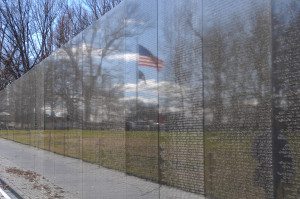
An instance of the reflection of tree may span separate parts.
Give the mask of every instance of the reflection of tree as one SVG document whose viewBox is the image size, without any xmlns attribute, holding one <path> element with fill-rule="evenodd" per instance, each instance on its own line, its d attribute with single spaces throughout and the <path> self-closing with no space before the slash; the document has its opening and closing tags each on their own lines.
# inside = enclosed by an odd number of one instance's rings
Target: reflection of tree
<svg viewBox="0 0 300 199">
<path fill-rule="evenodd" d="M 300 97 L 299 86 L 299 56 L 300 52 L 299 48 L 300 36 L 300 13 L 299 15 L 300 5 L 298 1 L 281 1 L 274 3 L 273 26 L 273 69 L 272 73 L 273 77 L 273 87 L 274 91 L 273 104 L 273 112 L 274 116 L 273 120 L 274 138 L 274 173 L 274 184 L 277 198 L 285 197 L 288 198 L 299 198 L 299 176 L 297 175 L 299 168 L 299 163 L 297 155 L 297 148 L 295 142 L 299 134 L 299 107 L 299 101 Z"/>
<path fill-rule="evenodd" d="M 153 121 L 157 121 L 157 117 L 158 113 L 157 108 L 157 104 L 153 103 L 146 103 L 139 100 L 136 104 L 136 99 L 132 99 L 134 100 L 129 100 L 125 102 L 125 106 L 127 107 L 126 121 L 135 121 L 136 119 L 136 115 L 139 115 L 139 120 L 148 122 L 150 121 L 155 122 Z M 138 110 L 138 112 L 135 111 Z M 139 107 L 136 107 L 137 106 Z"/>
<path fill-rule="evenodd" d="M 78 43 L 73 45 L 69 44 L 56 52 L 44 62 L 45 66 L 45 102 L 46 116 L 51 118 L 46 123 L 55 121 L 55 118 L 59 117 L 66 123 L 65 127 L 60 126 L 55 128 L 79 128 L 81 123 L 82 114 L 80 114 L 81 104 L 81 76 L 81 70 L 79 66 L 81 55 L 81 50 Z"/>
<path fill-rule="evenodd" d="M 134 29 L 132 24 L 129 22 L 142 20 L 141 21 L 146 24 L 147 19 L 142 15 L 138 13 L 138 4 L 130 4 L 123 10 L 120 9 L 114 13 L 114 23 L 109 20 L 104 20 L 99 23 L 95 23 L 91 28 L 86 31 L 87 34 L 84 34 L 83 43 L 86 47 L 84 50 L 83 83 L 84 113 L 85 122 L 91 122 L 92 108 L 94 111 L 94 117 L 100 109 L 105 109 L 107 114 L 114 114 L 112 113 L 120 109 L 120 98 L 122 93 L 121 89 L 118 85 L 122 84 L 122 72 L 123 70 L 118 63 L 108 63 L 107 56 L 115 54 L 125 52 L 124 45 L 124 39 L 132 37 L 142 33 L 146 28 L 146 26 L 138 27 L 138 29 Z M 115 65 L 114 70 L 105 70 L 105 67 L 109 67 L 109 65 Z M 96 100 L 101 100 L 101 104 L 98 106 L 92 102 Z M 113 115 L 111 115 L 110 120 L 113 121 Z"/>
<path fill-rule="evenodd" d="M 241 152 L 250 158 L 254 158 L 257 162 L 256 168 L 250 172 L 249 181 L 245 182 L 242 176 L 248 175 L 244 173 L 234 176 L 236 182 L 242 182 L 251 187 L 254 180 L 257 186 L 263 187 L 266 195 L 270 195 L 272 190 L 272 185 L 270 184 L 272 177 L 272 171 L 270 170 L 271 160 L 271 130 L 270 113 L 271 108 L 270 71 L 270 26 L 269 15 L 263 7 L 258 6 L 251 8 L 253 17 L 245 22 L 243 17 L 231 16 L 226 23 L 221 25 L 220 21 L 215 22 L 205 30 L 204 39 L 204 49 L 205 105 L 205 129 L 210 132 L 221 132 L 228 133 L 223 136 L 228 137 L 232 134 L 238 139 L 245 139 L 250 133 L 250 139 L 254 141 L 252 145 L 251 151 L 244 148 L 239 149 L 236 153 Z M 223 158 L 228 159 L 232 158 L 229 153 Z M 243 190 L 236 190 L 236 193 L 227 193 L 233 195 L 241 192 Z M 250 161 L 248 166 L 255 165 L 255 161 Z M 237 163 L 233 167 L 244 167 Z M 209 165 L 215 167 L 220 165 Z M 211 151 L 208 153 L 215 153 Z"/>
<path fill-rule="evenodd" d="M 141 20 L 146 24 L 147 19 L 136 11 L 139 9 L 137 4 L 130 4 L 123 10 L 120 9 L 109 15 L 114 15 L 114 21 L 105 20 L 106 15 L 101 21 L 95 22 L 92 26 L 53 54 L 43 62 L 44 68 L 44 84 L 43 95 L 44 93 L 45 128 L 81 128 L 83 116 L 85 122 L 100 122 L 104 120 L 117 123 L 122 111 L 121 105 L 123 76 L 122 68 L 119 63 L 109 63 L 107 57 L 116 53 L 124 52 L 123 44 L 125 39 L 140 34 L 146 29 L 146 25 L 138 25 L 138 29 L 132 27 L 137 25 L 130 23 L 134 20 Z M 25 85 L 31 78 L 34 83 L 41 83 L 40 79 L 32 73 L 20 83 L 20 87 L 13 91 L 16 94 L 12 98 L 15 103 L 15 107 L 14 116 L 17 122 L 23 127 L 28 126 L 29 122 L 36 120 L 33 115 L 37 112 L 37 105 L 42 106 L 40 100 L 34 100 L 33 97 L 41 93 L 41 89 L 37 89 L 38 94 L 33 92 L 37 87 L 31 84 Z M 43 110 L 40 106 L 38 110 Z M 110 65 L 115 67 L 109 68 Z M 42 117 L 40 112 L 39 117 Z"/>
<path fill-rule="evenodd" d="M 226 61 L 225 35 L 222 27 L 218 24 L 209 29 L 204 37 L 205 37 L 204 45 L 205 69 L 207 70 L 204 70 L 206 77 L 205 81 L 211 82 L 210 89 L 206 89 L 207 93 L 208 93 L 207 98 L 204 99 L 209 103 L 209 105 L 206 102 L 206 106 L 208 105 L 213 114 L 213 122 L 215 126 L 221 123 L 223 114 L 223 101 L 222 97 L 223 89 L 222 90 L 223 84 L 222 75 L 224 74 Z"/>
<path fill-rule="evenodd" d="M 164 137 L 161 133 L 160 150 L 161 159 L 162 164 L 160 165 L 162 182 L 193 192 L 200 193 L 204 193 L 203 170 L 203 145 L 202 140 L 203 108 L 202 104 L 203 100 L 202 91 L 202 42 L 198 35 L 202 31 L 201 22 L 201 14 L 197 8 L 201 7 L 201 1 L 177 1 L 173 4 L 169 4 L 166 0 L 164 3 L 164 34 L 164 46 L 166 56 L 165 65 L 165 72 L 163 78 L 166 83 L 159 87 L 160 95 L 160 107 L 162 119 L 162 125 L 169 136 Z"/>
<path fill-rule="evenodd" d="M 7 100 L 6 92 L 4 91 L 0 91 L 0 104 L 3 106 L 0 106 L 0 113 L 3 112 L 7 111 L 7 104 L 6 100 Z"/>
<path fill-rule="evenodd" d="M 201 64 L 202 58 L 201 58 L 202 42 L 192 30 L 188 23 L 191 19 L 196 18 L 200 19 L 200 18 L 192 7 L 197 7 L 195 3 L 185 3 L 180 9 L 180 11 L 174 7 L 172 15 L 166 16 L 164 27 L 164 34 L 166 41 L 166 52 L 173 52 L 168 54 L 167 71 L 165 74 L 165 79 L 175 85 L 173 88 L 169 87 L 161 88 L 165 98 L 162 102 L 166 112 L 170 112 L 171 115 L 173 115 L 171 120 L 169 120 L 172 129 L 191 129 L 195 127 L 198 128 L 201 121 L 201 114 L 202 95 L 202 77 Z M 176 106 L 177 111 L 169 111 Z M 193 25 L 200 21 L 194 21 Z M 201 27 L 197 27 L 201 31 Z M 196 123 L 199 125 L 192 125 Z"/>
<path fill-rule="evenodd" d="M 6 90 L 1 91 L 0 100 L 1 100 L 0 115 L 0 123 L 3 124 L 5 123 L 6 128 L 14 122 L 16 124 L 15 128 L 21 128 L 25 129 L 34 128 L 34 120 L 31 118 L 34 118 L 34 108 L 29 106 L 34 105 L 34 95 L 33 91 L 21 84 L 15 82 L 8 86 Z M 24 78 L 26 78 L 29 86 L 34 86 L 32 79 L 29 79 L 28 76 Z M 24 95 L 28 92 L 29 96 Z"/>
<path fill-rule="evenodd" d="M 1 103 L 0 110 L 0 130 L 6 129 L 8 125 L 7 123 L 8 123 L 11 116 L 11 114 L 9 112 L 9 106 L 8 95 L 7 90 L 1 90 L 0 93 L 0 105 Z"/>
<path fill-rule="evenodd" d="M 271 154 L 271 121 L 270 58 L 270 45 L 271 27 L 269 14 L 263 6 L 258 5 L 246 9 L 252 10 L 251 17 L 229 15 L 222 19 L 217 18 L 209 20 L 208 13 L 205 14 L 203 30 L 199 21 L 201 17 L 195 17 L 192 9 L 184 9 L 186 5 L 180 6 L 181 12 L 177 10 L 173 11 L 176 21 L 169 20 L 165 30 L 170 62 L 168 70 L 169 79 L 180 86 L 177 98 L 172 97 L 173 92 L 166 92 L 168 104 L 177 103 L 177 107 L 180 107 L 179 116 L 171 118 L 174 130 L 183 130 L 182 126 L 187 130 L 188 125 L 198 126 L 198 132 L 203 130 L 199 127 L 203 107 L 205 111 L 205 130 L 215 133 L 222 132 L 230 134 L 234 134 L 238 140 L 250 135 L 250 139 L 259 140 L 258 144 L 253 146 L 252 151 L 243 147 L 234 153 L 242 152 L 252 160 L 249 164 L 254 165 L 253 157 L 258 161 L 256 174 L 254 169 L 250 172 L 249 181 L 245 182 L 246 186 L 253 186 L 255 180 L 265 189 L 268 196 L 272 188 L 269 183 L 272 178 L 272 172 L 269 167 L 272 163 Z M 208 165 L 208 167 L 217 167 L 214 173 L 205 173 L 211 176 L 220 175 L 225 166 L 232 167 L 239 167 L 243 165 Z M 235 181 L 230 183 L 242 182 L 248 174 L 238 173 L 241 175 L 234 175 Z M 244 192 L 237 189 L 235 193 L 226 193 L 230 196 Z M 204 108 L 202 104 L 202 86 L 204 86 Z M 196 114 L 191 114 L 191 120 L 187 113 L 191 110 L 196 110 Z M 232 158 L 230 154 L 225 155 L 224 162 Z M 217 152 L 206 149 L 207 155 Z M 224 186 L 213 180 L 214 186 Z M 220 188 L 216 194 L 224 194 Z M 223 176 L 226 180 L 233 176 Z M 202 85 L 202 74 L 204 78 L 204 85 Z M 259 179 L 255 178 L 254 174 L 259 175 Z M 203 49 L 203 67 L 202 62 L 202 47 Z M 186 118 L 190 123 L 184 123 Z M 221 141 L 225 145 L 227 141 Z M 192 74 L 197 74 L 196 78 Z"/>
<path fill-rule="evenodd" d="M 262 10 L 256 11 L 255 18 L 251 24 L 252 32 L 248 32 L 247 27 L 238 16 L 232 16 L 229 28 L 217 22 L 204 28 L 205 35 L 202 37 L 201 24 L 194 21 L 195 15 L 188 9 L 182 9 L 182 13 L 175 13 L 181 17 L 180 22 L 174 23 L 174 27 L 168 23 L 167 29 L 168 50 L 174 52 L 170 54 L 170 66 L 171 73 L 168 74 L 171 81 L 180 86 L 180 105 L 182 112 L 186 111 L 185 105 L 190 109 L 194 102 L 201 106 L 200 100 L 191 100 L 187 99 L 188 94 L 195 93 L 199 93 L 202 89 L 201 83 L 202 79 L 201 64 L 201 57 L 202 39 L 204 38 L 203 45 L 205 89 L 205 104 L 208 111 L 207 114 L 212 114 L 212 119 L 207 121 L 212 126 L 217 126 L 222 124 L 237 123 L 241 126 L 246 125 L 241 120 L 246 120 L 246 113 L 257 104 L 265 108 L 265 100 L 269 98 L 267 88 L 270 83 L 268 78 L 269 66 L 269 47 L 268 43 L 270 38 L 268 15 Z M 257 112 L 256 117 L 251 117 L 247 123 L 249 126 L 253 124 L 252 120 L 256 119 L 257 126 L 260 120 L 259 117 L 265 118 L 261 113 Z M 182 28 L 183 34 L 171 32 L 172 30 L 180 27 Z M 188 60 L 196 60 L 197 66 L 193 66 Z M 255 108 L 257 111 L 264 110 L 259 108 Z M 193 92 L 188 90 L 193 86 Z M 237 111 L 242 117 L 238 117 Z M 197 73 L 197 77 L 192 76 Z M 230 112 L 230 117 L 227 113 Z M 242 108 L 244 111 L 240 112 Z"/>
<path fill-rule="evenodd" d="M 251 128 L 251 126 L 257 129 L 261 125 L 266 125 L 261 122 L 267 116 L 268 104 L 270 96 L 269 87 L 270 85 L 269 70 L 269 40 L 270 36 L 268 16 L 263 10 L 256 10 L 254 19 L 250 23 L 249 27 L 243 24 L 240 18 L 233 16 L 230 28 L 215 24 L 207 30 L 204 36 L 205 92 L 205 104 L 212 115 L 211 126 L 228 125 L 234 125 L 238 124 L 240 128 Z M 255 115 L 249 117 L 250 112 Z M 246 28 L 251 28 L 250 33 Z"/>
</svg>

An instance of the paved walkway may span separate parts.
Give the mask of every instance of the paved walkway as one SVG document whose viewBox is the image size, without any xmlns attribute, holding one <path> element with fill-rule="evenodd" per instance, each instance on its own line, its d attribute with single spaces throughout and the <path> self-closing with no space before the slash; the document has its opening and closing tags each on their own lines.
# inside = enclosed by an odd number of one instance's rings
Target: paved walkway
<svg viewBox="0 0 300 199">
<path fill-rule="evenodd" d="M 9 181 L 9 185 L 17 189 L 16 191 L 26 198 L 59 198 L 110 199 L 120 199 L 124 198 L 133 199 L 137 198 L 144 199 L 166 198 L 171 199 L 183 198 L 190 199 L 199 199 L 204 197 L 165 186 L 161 186 L 155 183 L 131 176 L 126 175 L 120 172 L 104 168 L 93 164 L 87 163 L 77 159 L 66 157 L 32 147 L 16 143 L 8 140 L 0 139 L 0 171 L 0 177 Z M 26 172 L 36 177 L 34 179 L 28 178 Z M 15 168 L 10 170 L 7 168 Z M 21 183 L 22 178 L 24 182 Z"/>
</svg>

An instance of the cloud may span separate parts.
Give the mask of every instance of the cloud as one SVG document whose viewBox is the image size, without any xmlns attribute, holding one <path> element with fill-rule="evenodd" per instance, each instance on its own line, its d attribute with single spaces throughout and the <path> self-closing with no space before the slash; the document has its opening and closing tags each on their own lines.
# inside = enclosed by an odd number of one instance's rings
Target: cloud
<svg viewBox="0 0 300 199">
<path fill-rule="evenodd" d="M 156 97 L 146 97 L 140 96 L 139 95 L 138 100 L 144 102 L 146 104 L 156 104 L 158 103 L 158 99 L 156 95 Z M 123 98 L 124 100 L 125 101 L 136 100 L 136 96 L 128 96 Z"/>
<path fill-rule="evenodd" d="M 113 55 L 107 56 L 107 59 L 112 60 L 119 61 L 134 62 L 137 60 L 138 54 L 134 53 L 117 53 L 119 54 L 115 54 Z"/>
<path fill-rule="evenodd" d="M 171 82 L 166 81 L 162 81 L 158 83 L 157 82 L 155 79 L 148 79 L 147 78 L 146 83 L 143 81 L 139 81 L 138 86 L 138 91 L 141 92 L 147 92 L 147 94 L 152 93 L 157 93 L 157 90 L 158 88 L 162 96 L 163 96 L 164 93 L 170 95 L 175 96 L 180 94 L 180 87 L 179 85 Z M 136 92 L 137 83 L 127 83 L 123 85 L 123 89 L 126 93 L 135 92 Z M 184 92 L 184 88 L 183 90 L 182 92 Z"/>
</svg>

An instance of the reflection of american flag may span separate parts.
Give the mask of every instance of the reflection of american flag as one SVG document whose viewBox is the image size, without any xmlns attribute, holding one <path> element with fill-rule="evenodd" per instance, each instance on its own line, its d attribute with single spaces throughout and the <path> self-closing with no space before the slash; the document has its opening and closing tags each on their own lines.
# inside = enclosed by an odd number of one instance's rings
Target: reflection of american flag
<svg viewBox="0 0 300 199">
<path fill-rule="evenodd" d="M 158 58 L 153 55 L 149 50 L 144 47 L 140 45 L 139 46 L 139 55 L 138 64 L 142 66 L 147 66 L 157 68 L 158 70 L 164 67 L 164 62 Z"/>
<path fill-rule="evenodd" d="M 146 84 L 146 79 L 144 73 L 142 71 L 138 70 L 138 79 L 142 79 Z"/>
</svg>

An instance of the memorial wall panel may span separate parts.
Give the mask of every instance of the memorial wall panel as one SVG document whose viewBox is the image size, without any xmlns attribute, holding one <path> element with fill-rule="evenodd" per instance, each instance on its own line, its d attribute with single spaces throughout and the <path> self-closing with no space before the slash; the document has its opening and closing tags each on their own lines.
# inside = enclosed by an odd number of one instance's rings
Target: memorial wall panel
<svg viewBox="0 0 300 199">
<path fill-rule="evenodd" d="M 159 136 L 160 142 L 160 163 L 162 183 L 174 186 L 192 192 L 204 194 L 204 166 L 203 161 L 204 157 L 203 150 L 203 97 L 202 42 L 201 38 L 202 30 L 202 1 L 189 0 L 187 1 L 175 1 L 171 4 L 166 1 L 159 1 L 158 26 L 158 33 L 159 37 L 158 44 L 158 57 L 164 60 L 163 68 L 159 72 L 159 100 L 160 114 L 159 112 L 160 128 Z"/>
<path fill-rule="evenodd" d="M 204 33 L 203 37 L 204 99 L 205 171 L 206 195 L 213 198 L 273 198 L 272 151 L 271 98 L 271 80 L 270 76 L 271 66 L 271 29 L 270 16 L 271 12 L 270 1 L 235 1 L 203 0 L 203 23 Z"/>
<path fill-rule="evenodd" d="M 83 70 L 83 135 L 82 139 L 83 153 L 83 160 L 110 169 L 125 171 L 125 130 L 123 92 L 124 80 L 124 59 L 123 59 L 125 44 L 125 23 L 126 15 L 124 6 L 116 7 L 116 12 L 107 14 L 100 20 L 94 23 L 82 33 L 82 44 L 83 54 L 82 58 Z M 84 197 L 94 197 L 109 198 L 112 191 L 116 197 L 121 197 L 126 195 L 126 178 L 125 174 L 119 175 L 118 179 L 112 180 L 118 182 L 119 187 L 112 187 L 105 183 L 110 174 L 106 172 L 100 173 L 96 170 L 92 171 L 88 171 L 89 165 L 83 164 L 83 179 L 84 187 L 91 187 L 84 191 Z M 102 180 L 89 181 L 91 175 L 103 175 Z M 114 18 L 113 22 L 107 18 Z"/>
<path fill-rule="evenodd" d="M 273 82 L 272 86 L 273 90 L 273 145 L 274 167 L 274 193 L 277 198 L 300 198 L 300 181 L 299 170 L 300 172 L 299 151 L 300 143 L 298 138 L 300 131 L 300 76 L 300 2 L 298 1 L 286 0 L 288 1 L 274 1 L 272 5 L 273 10 L 272 15 L 272 36 L 273 34 L 272 41 L 273 45 L 272 74 Z"/>
<path fill-rule="evenodd" d="M 125 81 L 124 90 L 125 114 L 126 146 L 126 173 L 157 182 L 161 182 L 159 171 L 160 169 L 158 152 L 159 148 L 158 129 L 158 95 L 157 60 L 155 60 L 157 56 L 157 0 L 151 0 L 147 1 L 126 1 L 126 26 L 125 57 L 126 61 L 125 68 Z M 158 197 L 159 186 L 154 184 L 153 196 Z M 151 187 L 143 187 L 143 189 L 148 189 Z"/>
</svg>

